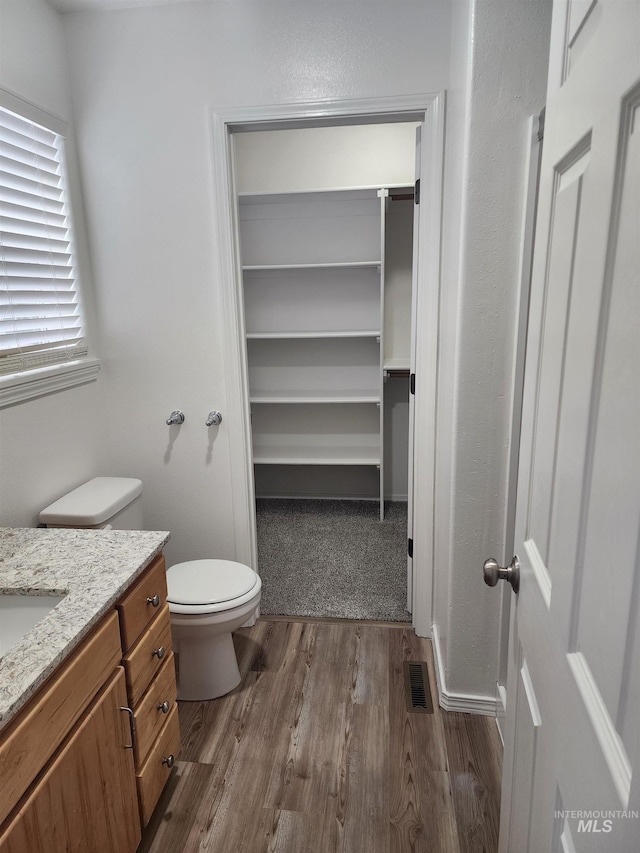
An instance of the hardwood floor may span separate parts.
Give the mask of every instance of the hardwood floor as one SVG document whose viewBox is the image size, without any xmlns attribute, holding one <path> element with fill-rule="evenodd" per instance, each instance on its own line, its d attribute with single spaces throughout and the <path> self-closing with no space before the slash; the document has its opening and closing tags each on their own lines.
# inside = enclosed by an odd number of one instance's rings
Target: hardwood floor
<svg viewBox="0 0 640 853">
<path fill-rule="evenodd" d="M 447 712 L 437 708 L 435 678 L 430 642 L 416 637 L 409 627 L 348 622 L 260 620 L 254 627 L 234 634 L 243 681 L 233 693 L 212 702 L 179 703 L 183 751 L 140 846 L 139 853 L 218 853 L 464 853 L 493 853 L 497 850 L 501 760 L 501 746 L 494 719 Z M 435 710 L 433 714 L 406 712 L 403 669 L 404 660 L 427 660 Z"/>
</svg>

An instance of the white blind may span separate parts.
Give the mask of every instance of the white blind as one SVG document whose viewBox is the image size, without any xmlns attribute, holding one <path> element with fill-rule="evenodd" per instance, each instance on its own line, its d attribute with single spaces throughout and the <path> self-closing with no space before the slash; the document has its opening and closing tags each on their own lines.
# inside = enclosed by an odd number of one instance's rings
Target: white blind
<svg viewBox="0 0 640 853">
<path fill-rule="evenodd" d="M 73 265 L 72 234 L 67 205 L 63 157 L 64 140 L 61 135 L 0 107 L 0 374 L 15 373 L 34 368 L 77 359 L 88 354 L 83 342 L 83 328 Z"/>
</svg>

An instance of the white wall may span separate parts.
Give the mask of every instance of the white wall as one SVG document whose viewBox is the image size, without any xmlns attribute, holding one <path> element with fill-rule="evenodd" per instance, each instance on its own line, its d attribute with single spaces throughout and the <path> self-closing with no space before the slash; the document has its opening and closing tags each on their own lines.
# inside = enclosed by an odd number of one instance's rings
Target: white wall
<svg viewBox="0 0 640 853">
<path fill-rule="evenodd" d="M 173 530 L 169 559 L 208 555 L 235 556 L 227 438 L 234 425 L 225 421 L 219 431 L 207 433 L 203 421 L 210 407 L 225 409 L 225 373 L 220 342 L 223 323 L 216 271 L 208 108 L 324 99 L 372 97 L 449 89 L 446 152 L 444 257 L 436 499 L 436 612 L 448 689 L 468 694 L 493 695 L 498 596 L 481 583 L 481 563 L 490 552 L 503 557 L 511 352 L 524 119 L 542 105 L 548 3 L 517 0 L 373 3 L 255 2 L 195 3 L 107 12 L 79 12 L 64 17 L 95 270 L 109 397 L 109 428 L 114 450 L 112 473 L 137 474 L 145 480 L 148 525 Z M 173 407 L 183 407 L 188 419 L 180 431 L 168 431 L 163 421 Z"/>
<path fill-rule="evenodd" d="M 493 698 L 495 690 L 500 595 L 483 584 L 482 563 L 488 556 L 510 560 L 504 553 L 512 388 L 511 383 L 513 335 L 517 297 L 519 236 L 522 213 L 527 117 L 544 106 L 551 2 L 511 2 L 507 0 L 472 0 L 467 9 L 456 2 L 452 25 L 450 121 L 448 127 L 443 286 L 443 313 L 445 324 L 441 337 L 436 500 L 436 541 L 435 616 L 447 690 L 452 694 L 467 694 Z"/>
<path fill-rule="evenodd" d="M 225 368 L 221 343 L 224 322 L 217 276 L 209 127 L 209 107 L 266 104 L 327 98 L 358 98 L 441 90 L 447 86 L 450 3 L 375 3 L 257 2 L 199 3 L 105 12 L 78 12 L 65 16 L 75 110 L 94 259 L 105 373 L 109 387 L 109 425 L 118 473 L 140 476 L 144 480 L 147 525 L 172 530 L 168 560 L 207 556 L 234 557 L 234 521 L 231 507 L 228 435 L 236 426 L 225 419 L 218 431 L 205 429 L 204 420 L 211 407 L 226 412 Z M 185 426 L 170 432 L 163 421 L 174 407 L 185 410 Z"/>
<path fill-rule="evenodd" d="M 102 471 L 106 461 L 102 386 L 100 380 L 0 410 L 0 524 L 4 526 L 31 526 L 36 524 L 39 510 L 63 493 Z M 71 113 L 63 28 L 58 15 L 42 0 L 0 0 L 0 86 L 66 121 L 72 118 Z M 89 325 L 91 352 L 96 353 L 96 341 L 90 267 L 83 225 L 83 217 L 74 146 L 72 126 L 67 145 L 67 158 L 86 317 Z"/>
<path fill-rule="evenodd" d="M 238 192 L 275 192 L 356 187 L 388 187 L 414 183 L 416 123 L 398 123 L 306 128 L 265 132 L 234 133 L 236 184 Z"/>
</svg>

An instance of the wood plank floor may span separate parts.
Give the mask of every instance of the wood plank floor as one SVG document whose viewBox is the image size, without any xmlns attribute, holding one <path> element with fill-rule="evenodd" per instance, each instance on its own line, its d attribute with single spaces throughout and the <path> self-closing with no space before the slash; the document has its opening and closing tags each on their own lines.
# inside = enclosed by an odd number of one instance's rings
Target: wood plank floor
<svg viewBox="0 0 640 853">
<path fill-rule="evenodd" d="M 497 850 L 501 761 L 501 746 L 494 719 L 446 712 L 438 708 L 430 642 L 417 638 L 409 627 L 348 622 L 262 620 L 234 635 L 243 681 L 233 693 L 212 702 L 179 703 L 183 751 L 139 848 L 139 853 L 242 853 L 493 853 Z M 402 666 L 405 660 L 427 660 L 435 711 L 432 715 L 406 712 Z"/>
</svg>

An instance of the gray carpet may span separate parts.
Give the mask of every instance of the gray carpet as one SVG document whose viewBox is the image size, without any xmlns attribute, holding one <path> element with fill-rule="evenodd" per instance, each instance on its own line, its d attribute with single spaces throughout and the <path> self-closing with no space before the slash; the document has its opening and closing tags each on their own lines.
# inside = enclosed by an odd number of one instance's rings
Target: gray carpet
<svg viewBox="0 0 640 853">
<path fill-rule="evenodd" d="M 380 523 L 378 503 L 365 501 L 257 499 L 258 566 L 263 583 L 261 613 L 265 615 L 328 617 L 393 621 L 410 621 L 411 617 L 406 608 L 406 569 L 407 503 L 388 503 L 385 521 Z"/>
</svg>

